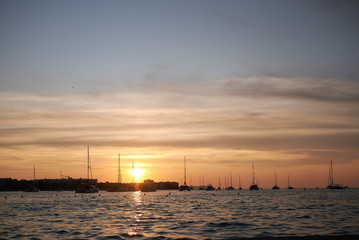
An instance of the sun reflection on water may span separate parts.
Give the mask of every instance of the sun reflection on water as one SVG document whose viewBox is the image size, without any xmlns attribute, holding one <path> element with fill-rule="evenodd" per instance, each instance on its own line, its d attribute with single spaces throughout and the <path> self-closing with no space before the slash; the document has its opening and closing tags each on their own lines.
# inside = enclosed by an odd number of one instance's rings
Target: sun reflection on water
<svg viewBox="0 0 359 240">
<path fill-rule="evenodd" d="M 128 235 L 131 237 L 137 236 L 141 236 L 140 231 L 143 230 L 143 226 L 141 224 L 141 218 L 143 214 L 142 211 L 142 197 L 140 192 L 138 191 L 133 193 L 133 200 L 132 204 L 131 204 L 134 209 L 134 212 L 132 216 L 133 222 L 130 226 L 130 228 L 128 232 Z"/>
</svg>

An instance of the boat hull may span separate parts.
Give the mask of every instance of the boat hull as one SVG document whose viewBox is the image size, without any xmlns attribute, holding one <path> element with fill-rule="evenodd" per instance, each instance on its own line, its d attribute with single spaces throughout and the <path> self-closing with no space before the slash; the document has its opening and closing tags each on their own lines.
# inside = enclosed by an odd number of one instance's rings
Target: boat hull
<svg viewBox="0 0 359 240">
<path fill-rule="evenodd" d="M 333 184 L 335 185 L 329 185 L 328 184 L 327 189 L 344 189 L 344 187 L 338 184 Z"/>
<path fill-rule="evenodd" d="M 259 190 L 259 188 L 257 184 L 254 184 L 250 186 L 249 189 L 250 190 Z"/>
<path fill-rule="evenodd" d="M 179 191 L 191 191 L 191 187 L 190 187 L 186 185 L 182 185 L 179 187 Z"/>
<path fill-rule="evenodd" d="M 76 189 L 75 193 L 98 193 L 99 191 L 100 190 L 96 187 L 92 185 L 86 185 L 82 186 L 77 189 Z"/>
</svg>

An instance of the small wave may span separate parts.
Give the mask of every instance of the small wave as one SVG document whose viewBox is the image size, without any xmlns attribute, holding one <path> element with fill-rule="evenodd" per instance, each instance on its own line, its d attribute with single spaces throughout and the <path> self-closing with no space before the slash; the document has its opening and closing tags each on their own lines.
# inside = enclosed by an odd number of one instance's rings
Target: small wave
<svg viewBox="0 0 359 240">
<path fill-rule="evenodd" d="M 138 233 L 125 233 L 121 234 L 122 237 L 126 237 L 130 238 L 137 237 L 143 237 L 143 235 Z"/>
<path fill-rule="evenodd" d="M 100 238 L 101 240 L 110 239 L 124 239 L 117 235 L 113 235 L 111 236 L 105 236 Z"/>
<path fill-rule="evenodd" d="M 71 233 L 73 234 L 71 235 L 81 235 L 82 233 L 77 231 L 75 231 Z"/>
<path fill-rule="evenodd" d="M 223 227 L 238 226 L 250 226 L 251 224 L 244 223 L 240 222 L 225 222 L 215 223 L 211 222 L 206 224 L 208 225 L 206 226 L 213 227 Z"/>
<path fill-rule="evenodd" d="M 60 234 L 64 234 L 68 232 L 65 230 L 58 230 L 60 231 L 56 231 L 56 233 Z"/>
<path fill-rule="evenodd" d="M 60 223 L 65 221 L 61 219 L 56 219 L 58 220 L 53 220 L 49 222 L 56 223 Z"/>
</svg>

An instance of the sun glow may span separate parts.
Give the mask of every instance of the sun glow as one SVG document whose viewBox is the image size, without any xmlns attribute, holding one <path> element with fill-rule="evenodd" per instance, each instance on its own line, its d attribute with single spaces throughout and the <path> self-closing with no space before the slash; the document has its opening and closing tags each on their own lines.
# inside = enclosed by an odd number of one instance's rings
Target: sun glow
<svg viewBox="0 0 359 240">
<path fill-rule="evenodd" d="M 139 180 L 143 174 L 144 173 L 144 169 L 135 168 L 135 170 L 134 168 L 132 174 L 135 179 L 135 180 Z"/>
</svg>

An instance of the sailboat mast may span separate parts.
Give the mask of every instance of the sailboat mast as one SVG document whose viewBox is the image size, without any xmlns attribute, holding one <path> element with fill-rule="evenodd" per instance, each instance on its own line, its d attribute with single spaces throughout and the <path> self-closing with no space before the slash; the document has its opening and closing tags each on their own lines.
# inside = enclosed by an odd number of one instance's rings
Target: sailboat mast
<svg viewBox="0 0 359 240">
<path fill-rule="evenodd" d="M 36 173 L 35 169 L 35 165 L 34 163 L 33 172 L 33 180 L 36 180 Z"/>
<path fill-rule="evenodd" d="M 134 183 L 135 181 L 134 172 L 135 174 L 134 167 L 134 161 L 132 161 L 132 172 L 133 178 L 132 182 Z"/>
<path fill-rule="evenodd" d="M 186 156 L 184 156 L 184 185 L 187 186 L 186 181 Z"/>
<path fill-rule="evenodd" d="M 330 184 L 333 185 L 334 184 L 333 177 L 333 171 L 332 160 L 331 160 L 330 175 Z"/>
<path fill-rule="evenodd" d="M 87 161 L 88 159 L 87 164 L 87 179 L 89 180 L 90 167 L 90 163 L 89 150 L 89 146 L 87 146 L 87 155 L 88 157 Z"/>
<path fill-rule="evenodd" d="M 252 161 L 252 169 L 253 175 L 252 182 L 254 186 L 255 183 L 254 170 L 254 164 Z"/>
<path fill-rule="evenodd" d="M 277 185 L 277 181 L 276 170 L 275 173 L 275 185 Z"/>
<path fill-rule="evenodd" d="M 231 183 L 230 187 L 232 187 L 233 186 L 232 181 L 232 176 L 230 172 L 230 183 Z"/>
<path fill-rule="evenodd" d="M 120 153 L 118 153 L 118 183 L 122 183 L 121 175 L 120 166 Z"/>
<path fill-rule="evenodd" d="M 221 187 L 220 175 L 219 178 L 219 187 Z"/>
<path fill-rule="evenodd" d="M 290 186 L 289 173 L 288 175 L 288 188 Z"/>
</svg>

